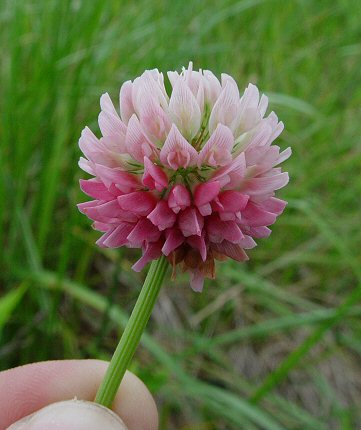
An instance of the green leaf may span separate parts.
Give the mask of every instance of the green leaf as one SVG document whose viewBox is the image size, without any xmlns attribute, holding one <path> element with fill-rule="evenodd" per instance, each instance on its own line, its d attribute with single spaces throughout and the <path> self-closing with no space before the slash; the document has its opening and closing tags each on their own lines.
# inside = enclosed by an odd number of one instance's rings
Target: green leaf
<svg viewBox="0 0 361 430">
<path fill-rule="evenodd" d="M 23 283 L 20 287 L 9 292 L 7 294 L 0 298 L 0 333 L 4 326 L 10 318 L 13 312 L 22 299 L 24 294 L 27 289 L 27 284 Z"/>
</svg>

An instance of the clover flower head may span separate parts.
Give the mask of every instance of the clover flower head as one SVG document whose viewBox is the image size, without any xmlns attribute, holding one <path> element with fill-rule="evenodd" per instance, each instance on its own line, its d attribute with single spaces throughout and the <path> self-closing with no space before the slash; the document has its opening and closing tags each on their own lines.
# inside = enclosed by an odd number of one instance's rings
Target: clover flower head
<svg viewBox="0 0 361 430">
<path fill-rule="evenodd" d="M 268 237 L 271 232 L 269 228 L 285 208 L 286 202 L 275 197 L 275 191 L 288 184 L 288 175 L 277 166 L 291 155 L 290 147 L 280 153 L 280 148 L 272 143 L 280 134 L 284 127 L 273 111 L 265 117 L 269 99 L 250 83 L 241 96 L 234 78 L 222 73 L 220 82 L 212 72 L 205 70 L 193 71 L 191 62 L 181 73 L 167 72 L 172 89 L 169 97 L 165 88 L 163 74 L 156 69 L 146 71 L 134 80 L 125 82 L 120 89 L 120 105 L 118 113 L 107 93 L 100 98 L 99 126 L 103 137 L 97 138 L 87 126 L 80 135 L 79 146 L 85 157 L 80 158 L 79 166 L 94 178 L 80 181 L 81 189 L 94 200 L 77 205 L 80 210 L 94 221 L 93 227 L 103 233 L 97 243 L 100 247 L 115 248 L 124 246 L 142 249 L 142 256 L 132 267 L 138 272 L 150 261 L 164 254 L 172 264 L 174 273 L 178 265 L 191 274 L 190 284 L 194 290 L 201 291 L 205 277 L 215 278 L 215 259 L 222 260 L 229 257 L 237 261 L 248 260 L 246 250 L 256 246 L 254 239 Z"/>
</svg>

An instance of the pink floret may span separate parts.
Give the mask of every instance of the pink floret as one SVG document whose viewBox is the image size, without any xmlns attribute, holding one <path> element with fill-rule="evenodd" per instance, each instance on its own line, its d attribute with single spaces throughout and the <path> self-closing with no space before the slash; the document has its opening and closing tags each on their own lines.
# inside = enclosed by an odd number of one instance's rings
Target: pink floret
<svg viewBox="0 0 361 430">
<path fill-rule="evenodd" d="M 80 167 L 94 178 L 80 181 L 80 188 L 94 200 L 77 205 L 80 211 L 94 221 L 93 227 L 103 233 L 97 242 L 100 247 L 116 248 L 124 246 L 142 249 L 142 256 L 132 267 L 139 272 L 149 262 L 165 254 L 173 266 L 173 274 L 178 265 L 190 273 L 190 285 L 196 291 L 202 291 L 205 276 L 212 279 L 215 275 L 215 259 L 231 258 L 237 261 L 246 261 L 248 257 L 245 250 L 256 246 L 254 239 L 268 237 L 271 232 L 269 228 L 285 208 L 286 202 L 275 197 L 275 191 L 285 186 L 290 178 L 278 166 L 291 155 L 290 147 L 282 152 L 273 142 L 284 128 L 273 111 L 266 117 L 268 98 L 260 94 L 256 86 L 250 83 L 241 95 L 236 82 L 229 75 L 223 74 L 220 81 L 209 71 L 193 71 L 191 64 L 180 73 L 167 72 L 173 90 L 169 97 L 165 89 L 163 74 L 155 70 L 147 71 L 133 81 L 125 82 L 120 91 L 120 114 L 115 108 L 108 94 L 102 95 L 99 122 L 102 137 L 98 138 L 86 127 L 81 134 L 79 145 L 84 155 L 79 162 Z"/>
</svg>

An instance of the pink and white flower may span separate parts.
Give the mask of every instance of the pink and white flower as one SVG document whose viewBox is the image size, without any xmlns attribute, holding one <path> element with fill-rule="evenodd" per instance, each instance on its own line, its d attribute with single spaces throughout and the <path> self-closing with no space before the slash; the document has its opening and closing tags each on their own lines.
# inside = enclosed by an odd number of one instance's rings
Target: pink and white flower
<svg viewBox="0 0 361 430">
<path fill-rule="evenodd" d="M 98 138 L 86 127 L 81 134 L 79 145 L 84 155 L 79 162 L 80 167 L 94 178 L 80 181 L 81 189 L 94 200 L 79 204 L 79 210 L 94 221 L 93 226 L 103 234 L 97 242 L 98 246 L 114 248 L 124 246 L 142 249 L 142 256 L 132 268 L 139 271 L 150 261 L 164 254 L 172 264 L 174 273 L 178 265 L 191 274 L 191 285 L 194 290 L 201 291 L 205 277 L 213 278 L 215 274 L 215 259 L 231 258 L 237 261 L 248 260 L 245 250 L 256 246 L 255 238 L 268 237 L 271 232 L 269 228 L 285 208 L 286 202 L 275 197 L 275 191 L 288 184 L 288 175 L 277 166 L 291 155 L 290 147 L 280 153 L 280 147 L 271 144 L 282 133 L 283 125 L 273 111 L 266 117 L 268 99 L 251 83 L 240 96 L 237 84 L 232 77 L 222 73 L 221 82 L 209 71 L 193 71 L 192 63 L 180 73 L 167 72 L 172 88 L 170 97 L 166 93 L 163 74 L 156 69 L 145 72 L 133 81 L 126 81 L 120 89 L 120 115 L 107 94 L 102 95 L 99 122 L 102 137 Z"/>
</svg>

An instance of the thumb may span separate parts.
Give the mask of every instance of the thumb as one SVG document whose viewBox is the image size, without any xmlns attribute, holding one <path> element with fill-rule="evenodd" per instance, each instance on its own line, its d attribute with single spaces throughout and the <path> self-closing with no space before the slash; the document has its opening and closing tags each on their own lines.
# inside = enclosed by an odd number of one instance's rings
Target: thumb
<svg viewBox="0 0 361 430">
<path fill-rule="evenodd" d="M 127 428 L 119 416 L 109 409 L 96 403 L 85 401 L 72 400 L 70 401 L 64 401 L 51 404 L 11 425 L 7 430 L 97 430 L 101 429 L 114 430 L 127 430 Z"/>
</svg>

